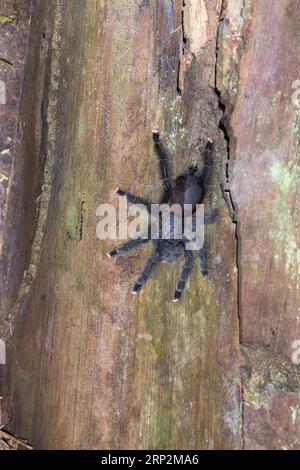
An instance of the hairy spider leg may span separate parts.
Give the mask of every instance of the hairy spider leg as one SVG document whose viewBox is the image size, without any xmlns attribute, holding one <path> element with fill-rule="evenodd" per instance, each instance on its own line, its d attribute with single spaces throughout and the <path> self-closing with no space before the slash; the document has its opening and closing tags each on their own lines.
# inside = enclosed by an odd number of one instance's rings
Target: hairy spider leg
<svg viewBox="0 0 300 470">
<path fill-rule="evenodd" d="M 193 265 L 193 256 L 191 251 L 187 250 L 184 253 L 185 257 L 177 284 L 174 292 L 173 301 L 177 302 L 180 298 L 184 289 L 187 279 L 192 269 Z"/>
<path fill-rule="evenodd" d="M 205 247 L 203 247 L 197 251 L 197 254 L 199 262 L 199 267 L 201 274 L 205 277 L 208 273 L 207 266 L 206 251 Z"/>
<path fill-rule="evenodd" d="M 115 193 L 117 194 L 121 197 L 127 197 L 128 201 L 132 204 L 139 204 L 144 205 L 149 213 L 151 212 L 151 204 L 147 201 L 146 200 L 127 191 L 119 188 L 118 187 L 115 189 Z"/>
<path fill-rule="evenodd" d="M 159 261 L 160 260 L 160 256 L 158 251 L 156 250 L 147 261 L 136 280 L 131 292 L 133 293 L 131 294 L 137 294 L 140 290 L 142 286 L 148 279 L 150 275 Z"/>
<path fill-rule="evenodd" d="M 204 225 L 208 225 L 214 223 L 219 214 L 218 209 L 213 209 L 211 210 L 205 214 L 204 215 Z M 192 221 L 192 227 L 194 231 L 197 227 L 196 226 L 196 218 L 197 217 L 193 216 Z M 184 237 L 184 241 L 190 241 L 185 237 Z"/>
<path fill-rule="evenodd" d="M 126 253 L 137 246 L 139 246 L 148 242 L 149 242 L 150 238 L 146 238 L 138 237 L 140 238 L 130 240 L 127 242 L 123 244 L 121 244 L 115 247 L 111 250 L 107 252 L 108 259 L 109 258 L 110 258 L 120 254 Z"/>
<path fill-rule="evenodd" d="M 218 215 L 218 209 L 213 209 L 205 214 L 204 215 L 204 224 L 207 225 L 214 223 Z"/>
<path fill-rule="evenodd" d="M 168 201 L 172 186 L 172 178 L 170 172 L 169 164 L 166 152 L 163 148 L 160 141 L 160 137 L 158 132 L 153 132 L 154 147 L 158 160 L 159 164 L 160 176 L 162 183 L 164 191 L 160 203 L 167 203 Z"/>
<path fill-rule="evenodd" d="M 202 184 L 206 193 L 209 185 L 210 175 L 211 177 L 212 161 L 213 143 L 210 139 L 208 141 L 205 148 L 203 157 L 204 163 L 202 174 L 201 176 Z"/>
</svg>

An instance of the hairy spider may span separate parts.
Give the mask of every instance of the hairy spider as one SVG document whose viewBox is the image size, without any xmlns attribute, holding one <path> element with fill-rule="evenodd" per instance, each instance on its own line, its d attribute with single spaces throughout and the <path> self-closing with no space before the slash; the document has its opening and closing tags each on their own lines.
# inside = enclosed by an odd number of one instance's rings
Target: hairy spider
<svg viewBox="0 0 300 470">
<path fill-rule="evenodd" d="M 207 142 L 204 153 L 204 165 L 199 169 L 197 165 L 192 164 L 174 179 L 171 176 L 168 159 L 166 153 L 161 144 L 158 130 L 156 128 L 152 130 L 155 152 L 158 158 L 160 172 L 160 176 L 163 188 L 163 192 L 160 199 L 160 204 L 190 204 L 194 207 L 202 202 L 207 190 L 211 166 L 211 156 L 213 147 L 212 140 Z M 167 239 L 162 238 L 162 232 L 161 219 L 159 219 L 159 237 L 156 239 L 152 239 L 154 249 L 152 254 L 141 271 L 133 286 L 132 293 L 137 294 L 156 266 L 160 262 L 171 262 L 178 258 L 181 254 L 184 254 L 184 260 L 178 281 L 174 292 L 173 301 L 177 302 L 181 296 L 187 280 L 188 276 L 192 269 L 194 260 L 192 250 L 188 249 L 188 240 L 184 239 L 176 239 L 172 238 L 173 231 L 171 231 L 171 237 Z M 141 236 L 137 239 L 133 239 L 110 250 L 107 254 L 109 258 L 128 252 L 132 249 L 148 242 L 150 237 L 145 238 Z M 150 214 L 151 204 L 139 197 L 117 187 L 115 191 L 120 197 L 126 197 L 131 204 L 144 204 Z M 205 248 L 203 247 L 196 251 L 200 271 L 204 277 L 207 275 L 207 263 L 206 259 Z M 217 214 L 217 210 L 213 210 L 204 216 L 204 223 L 208 224 L 213 222 Z M 183 218 L 181 223 L 184 224 Z"/>
</svg>

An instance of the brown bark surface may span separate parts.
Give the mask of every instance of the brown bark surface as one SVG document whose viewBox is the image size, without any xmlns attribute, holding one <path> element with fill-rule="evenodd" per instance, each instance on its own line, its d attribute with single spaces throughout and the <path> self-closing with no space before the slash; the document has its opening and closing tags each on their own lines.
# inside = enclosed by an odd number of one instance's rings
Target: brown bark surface
<svg viewBox="0 0 300 470">
<path fill-rule="evenodd" d="M 299 213 L 300 209 L 299 176 L 299 119 L 300 57 L 299 26 L 300 18 L 298 2 L 289 0 L 277 1 L 267 0 L 263 2 L 258 1 L 227 3 L 223 16 L 224 20 L 220 36 L 219 86 L 227 110 L 230 154 L 228 186 L 235 206 L 235 215 L 238 222 L 239 310 L 241 330 L 241 342 L 246 344 L 243 351 L 250 363 L 247 378 L 244 382 L 243 431 L 246 448 L 273 448 L 294 449 L 300 447 L 300 387 L 299 362 L 295 347 L 299 352 L 300 324 L 299 310 L 300 300 Z"/>
<path fill-rule="evenodd" d="M 255 1 L 175 0 L 112 1 L 100 0 L 32 1 L 28 44 L 23 89 L 15 119 L 18 123 L 7 209 L 3 238 L 13 242 L 2 250 L 5 286 L 1 333 L 8 345 L 6 416 L 11 418 L 7 430 L 25 438 L 37 448 L 148 449 L 299 448 L 299 366 L 292 363 L 293 341 L 299 339 L 299 236 L 296 217 L 299 210 L 298 141 L 299 112 L 293 86 L 299 69 L 296 2 Z M 172 296 L 182 261 L 158 267 L 138 297 L 130 294 L 131 286 L 151 247 L 144 247 L 115 261 L 109 261 L 104 253 L 117 242 L 96 239 L 96 207 L 103 202 L 118 203 L 112 190 L 118 185 L 156 202 L 161 188 L 151 141 L 151 127 L 158 123 L 175 175 L 190 162 L 201 161 L 201 152 L 208 137 L 215 142 L 213 182 L 205 207 L 219 207 L 219 218 L 206 232 L 210 269 L 208 279 L 202 279 L 195 268 L 180 302 L 173 305 Z M 223 117 L 217 92 L 224 106 Z"/>
</svg>

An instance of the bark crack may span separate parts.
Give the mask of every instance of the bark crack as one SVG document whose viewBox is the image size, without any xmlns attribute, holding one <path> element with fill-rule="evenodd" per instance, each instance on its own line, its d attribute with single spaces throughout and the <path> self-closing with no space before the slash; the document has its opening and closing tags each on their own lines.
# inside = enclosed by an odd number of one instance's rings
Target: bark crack
<svg viewBox="0 0 300 470">
<path fill-rule="evenodd" d="M 220 67 L 219 60 L 219 49 L 222 38 L 220 34 L 220 26 L 224 21 L 224 14 L 227 4 L 225 0 L 222 1 L 216 39 L 216 54 L 215 77 L 215 91 L 218 97 L 221 110 L 223 115 L 218 126 L 222 131 L 227 144 L 227 156 L 225 166 L 225 173 L 222 191 L 224 199 L 229 211 L 232 221 L 235 226 L 236 252 L 235 261 L 236 259 L 237 279 L 237 313 L 239 329 L 238 328 L 239 342 L 241 346 L 241 327 L 240 304 L 240 277 L 239 254 L 240 242 L 239 238 L 237 214 L 230 188 L 230 175 L 229 168 L 231 155 L 230 146 L 231 142 L 229 129 L 229 121 L 226 115 L 226 106 L 223 99 L 222 92 L 218 86 L 218 68 Z M 241 432 L 242 448 L 245 449 L 244 425 L 244 412 L 245 400 L 243 388 L 243 378 L 241 373 L 240 378 L 241 404 Z"/>
<path fill-rule="evenodd" d="M 185 21 L 185 10 L 186 4 L 184 0 L 182 0 L 181 13 L 181 17 L 180 30 L 181 32 L 180 49 L 178 66 L 177 77 L 177 94 L 182 95 L 184 83 L 184 78 L 186 70 L 192 59 L 192 54 L 188 46 L 188 39 L 186 34 L 184 25 Z"/>
</svg>

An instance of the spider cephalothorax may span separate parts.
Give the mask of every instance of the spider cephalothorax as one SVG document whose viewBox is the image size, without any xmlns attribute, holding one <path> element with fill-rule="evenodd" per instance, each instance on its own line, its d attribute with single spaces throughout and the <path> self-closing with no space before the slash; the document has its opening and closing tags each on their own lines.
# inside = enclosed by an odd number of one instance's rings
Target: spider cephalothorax
<svg viewBox="0 0 300 470">
<path fill-rule="evenodd" d="M 194 164 L 190 165 L 179 175 L 174 179 L 172 179 L 169 167 L 167 156 L 161 144 L 158 131 L 154 129 L 153 134 L 154 146 L 158 159 L 163 190 L 159 203 L 170 204 L 168 205 L 179 204 L 182 206 L 185 204 L 191 204 L 194 210 L 202 201 L 207 189 L 211 165 L 212 141 L 207 142 L 204 153 L 204 163 L 201 168 Z M 174 294 L 173 300 L 178 302 L 184 288 L 189 274 L 193 266 L 193 251 L 188 248 L 188 240 L 183 237 L 182 239 L 175 239 L 171 236 L 168 240 L 162 237 L 162 232 L 161 219 L 159 219 L 159 237 L 152 240 L 154 250 L 135 282 L 131 293 L 136 294 L 147 280 L 156 265 L 160 262 L 171 262 L 178 258 L 181 254 L 184 254 L 184 261 Z M 137 246 L 147 243 L 149 238 L 141 237 L 133 239 L 110 250 L 107 254 L 109 258 L 127 252 Z M 143 199 L 118 188 L 117 187 L 116 192 L 120 197 L 126 197 L 130 203 L 145 205 L 149 213 L 151 209 L 151 205 Z M 199 264 L 199 268 L 203 276 L 207 276 L 207 265 L 204 246 L 196 251 Z M 211 223 L 214 219 L 216 215 L 216 211 L 212 211 L 204 217 L 204 223 Z M 184 225 L 184 218 L 182 222 Z"/>
</svg>

